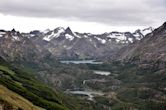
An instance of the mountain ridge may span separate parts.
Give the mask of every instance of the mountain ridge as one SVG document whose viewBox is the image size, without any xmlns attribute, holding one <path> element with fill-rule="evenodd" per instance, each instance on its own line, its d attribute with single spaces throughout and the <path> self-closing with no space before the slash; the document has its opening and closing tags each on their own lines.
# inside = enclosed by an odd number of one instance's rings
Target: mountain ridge
<svg viewBox="0 0 166 110">
<path fill-rule="evenodd" d="M 53 30 L 49 30 L 49 31 L 43 33 L 39 31 L 37 33 L 25 34 L 21 34 L 24 36 L 32 36 L 34 37 L 29 37 L 36 45 L 41 46 L 42 46 L 55 56 L 56 58 L 61 59 L 66 59 L 64 58 L 71 59 L 85 59 L 98 58 L 108 56 L 108 54 L 111 54 L 118 49 L 124 46 L 125 45 L 127 45 L 141 39 L 145 36 L 145 34 L 149 33 L 154 29 L 150 28 L 152 27 L 141 30 L 138 30 L 133 33 L 129 32 L 118 32 L 116 31 L 107 33 L 99 34 L 84 33 L 74 32 L 68 26 L 65 30 L 63 27 L 58 27 Z"/>
<path fill-rule="evenodd" d="M 42 55 L 41 59 L 46 57 L 60 59 L 101 59 L 106 58 L 114 54 L 118 50 L 132 43 L 140 40 L 145 37 L 145 35 L 152 32 L 153 28 L 152 27 L 146 28 L 141 30 L 139 29 L 132 33 L 130 32 L 120 32 L 116 31 L 99 34 L 84 33 L 74 32 L 68 26 L 66 29 L 62 27 L 58 27 L 54 29 L 42 32 L 37 30 L 32 31 L 28 33 L 20 33 L 20 32 L 13 29 L 10 31 L 0 30 L 0 42 L 5 45 L 1 47 L 1 52 L 1 56 L 7 56 L 12 58 L 10 60 L 14 59 L 12 54 L 16 57 L 20 55 L 23 57 L 29 55 L 29 54 L 26 55 L 22 53 L 26 53 L 23 48 L 28 47 L 28 52 L 31 52 L 32 56 L 37 56 Z M 13 48 L 11 53 L 8 50 L 13 47 L 15 47 Z M 17 48 L 18 46 L 20 49 L 19 51 Z M 6 51 L 3 50 L 6 49 Z M 26 42 L 28 41 L 29 43 Z"/>
</svg>

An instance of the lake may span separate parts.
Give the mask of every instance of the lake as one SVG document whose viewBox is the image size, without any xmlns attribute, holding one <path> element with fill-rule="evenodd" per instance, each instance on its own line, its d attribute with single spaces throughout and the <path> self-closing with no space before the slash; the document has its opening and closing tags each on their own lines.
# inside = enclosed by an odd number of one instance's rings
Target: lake
<svg viewBox="0 0 166 110">
<path fill-rule="evenodd" d="M 68 64 L 102 64 L 104 63 L 99 61 L 93 60 L 70 60 L 66 61 L 60 61 L 61 63 Z"/>
<path fill-rule="evenodd" d="M 91 91 L 79 91 L 81 90 L 75 91 L 71 91 L 69 90 L 65 92 L 76 95 L 83 95 L 88 96 L 88 100 L 94 101 L 93 100 L 94 96 L 100 96 L 105 95 L 101 92 Z M 102 64 L 104 63 L 99 61 L 93 60 L 69 60 L 65 61 L 60 61 L 61 63 L 68 64 Z M 112 73 L 105 71 L 92 70 L 94 74 L 98 74 L 107 76 L 108 75 Z M 83 82 L 83 85 L 86 81 L 85 79 Z"/>
<path fill-rule="evenodd" d="M 88 91 L 68 91 L 72 94 L 79 95 L 84 95 L 88 96 L 88 100 L 91 100 L 92 101 L 94 96 L 96 95 L 100 96 L 104 95 L 104 94 L 100 92 Z"/>
<path fill-rule="evenodd" d="M 96 74 L 102 75 L 106 75 L 107 76 L 111 74 L 111 73 L 107 71 L 102 71 L 94 70 L 92 71 Z"/>
</svg>

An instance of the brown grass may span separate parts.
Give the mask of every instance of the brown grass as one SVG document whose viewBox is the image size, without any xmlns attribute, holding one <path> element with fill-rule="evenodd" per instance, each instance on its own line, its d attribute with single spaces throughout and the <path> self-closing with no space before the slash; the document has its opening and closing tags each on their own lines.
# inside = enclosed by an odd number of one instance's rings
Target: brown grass
<svg viewBox="0 0 166 110">
<path fill-rule="evenodd" d="M 14 108 L 19 108 L 23 110 L 45 110 L 41 108 L 34 105 L 29 101 L 23 97 L 19 95 L 8 89 L 2 85 L 0 85 L 0 100 L 6 102 Z M 1 108 L 0 106 L 0 110 L 2 108 L 2 104 L 0 104 Z"/>
</svg>

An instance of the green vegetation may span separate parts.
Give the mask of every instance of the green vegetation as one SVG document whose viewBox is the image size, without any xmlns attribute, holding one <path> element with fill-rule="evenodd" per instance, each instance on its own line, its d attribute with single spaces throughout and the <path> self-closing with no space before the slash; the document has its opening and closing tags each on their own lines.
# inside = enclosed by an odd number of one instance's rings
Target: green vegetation
<svg viewBox="0 0 166 110">
<path fill-rule="evenodd" d="M 37 76 L 32 72 L 34 72 L 33 69 L 29 68 L 22 69 L 24 68 L 17 66 L 17 68 L 16 68 L 12 66 L 2 59 L 0 57 L 0 84 L 6 87 L 10 90 L 20 95 L 27 100 L 28 100 L 35 105 L 48 110 L 95 110 L 95 104 L 92 102 L 87 101 L 80 99 L 76 97 L 67 95 L 58 90 L 54 90 L 37 79 Z M 3 104 L 6 103 L 7 100 L 2 100 Z M 6 105 L 11 105 L 12 107 L 12 104 L 8 104 Z M 2 98 L 1 95 L 0 93 L 0 98 Z"/>
<path fill-rule="evenodd" d="M 71 95 L 66 95 L 59 91 L 51 89 L 51 88 L 44 84 L 39 80 L 37 78 L 33 73 L 33 69 L 25 69 L 15 68 L 7 63 L 2 59 L 0 59 L 0 84 L 6 87 L 16 93 L 17 93 L 28 100 L 33 104 L 42 108 L 49 110 L 108 110 L 111 106 L 111 110 L 166 110 L 166 88 L 165 90 L 166 84 L 166 69 L 159 69 L 156 65 L 138 64 L 133 64 L 129 62 L 113 62 L 109 64 L 94 65 L 88 64 L 77 65 L 67 66 L 68 65 L 58 66 L 58 65 L 53 69 L 55 75 L 60 76 L 62 72 L 63 74 L 62 88 L 65 90 L 67 88 L 71 89 L 77 87 L 81 89 L 86 89 L 86 87 L 89 89 L 102 91 L 107 94 L 103 96 L 96 96 L 95 98 L 96 102 L 86 101 L 83 98 Z M 112 73 L 107 77 L 100 75 L 92 74 L 92 70 L 97 70 L 108 71 Z M 84 80 L 88 80 L 85 85 L 81 85 Z M 89 79 L 94 79 L 99 82 L 94 82 Z M 7 103 L 4 99 L 2 102 Z M 104 82 L 100 81 L 101 78 Z"/>
<path fill-rule="evenodd" d="M 36 105 L 49 110 L 68 110 L 68 109 L 62 102 L 59 96 L 58 98 L 58 95 L 60 95 L 42 83 L 38 80 L 37 80 L 33 74 L 29 73 L 26 72 L 9 66 L 8 67 L 2 66 L 0 66 L 0 71 L 1 75 L 0 80 L 0 84 L 4 85 L 5 86 L 11 90 L 21 95 L 27 99 L 29 100 Z"/>
<path fill-rule="evenodd" d="M 108 96 L 96 98 L 97 102 L 111 107 L 112 110 L 135 110 L 133 109 L 140 110 L 165 110 L 166 108 L 166 89 L 165 91 L 166 83 L 166 71 L 165 69 L 161 69 L 154 64 L 146 64 L 146 62 L 141 64 L 133 64 L 129 62 L 113 62 L 109 64 L 95 65 L 88 64 L 86 65 L 79 65 L 79 68 L 85 69 L 96 70 L 110 71 L 111 73 L 112 74 L 104 78 L 109 81 L 106 82 L 108 83 L 102 83 L 102 85 L 97 84 L 97 87 L 109 94 L 109 92 L 115 92 L 114 96 L 108 98 Z M 118 88 L 113 90 L 108 88 L 112 86 L 111 85 L 119 87 Z M 96 84 L 95 86 L 92 82 L 89 87 L 96 89 Z M 118 86 L 115 81 L 119 81 L 120 83 Z"/>
</svg>

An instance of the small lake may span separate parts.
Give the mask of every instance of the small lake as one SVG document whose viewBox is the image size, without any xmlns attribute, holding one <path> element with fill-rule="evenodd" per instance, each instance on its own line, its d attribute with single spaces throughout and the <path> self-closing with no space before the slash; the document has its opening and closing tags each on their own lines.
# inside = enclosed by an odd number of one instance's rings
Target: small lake
<svg viewBox="0 0 166 110">
<path fill-rule="evenodd" d="M 103 75 L 107 76 L 111 74 L 110 72 L 106 71 L 102 71 L 94 70 L 93 72 L 96 74 Z"/>
<path fill-rule="evenodd" d="M 71 63 L 76 64 L 103 64 L 103 62 L 92 60 L 70 60 L 66 61 L 60 61 L 61 63 L 68 64 L 73 64 Z"/>
<path fill-rule="evenodd" d="M 84 95 L 88 96 L 88 100 L 91 100 L 92 101 L 94 96 L 96 95 L 100 96 L 104 95 L 104 94 L 100 92 L 88 91 L 68 91 L 72 94 L 79 95 Z"/>
</svg>

